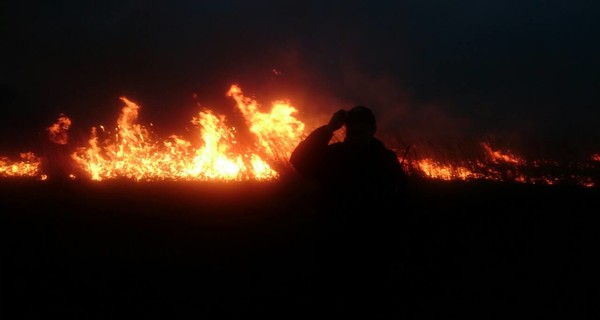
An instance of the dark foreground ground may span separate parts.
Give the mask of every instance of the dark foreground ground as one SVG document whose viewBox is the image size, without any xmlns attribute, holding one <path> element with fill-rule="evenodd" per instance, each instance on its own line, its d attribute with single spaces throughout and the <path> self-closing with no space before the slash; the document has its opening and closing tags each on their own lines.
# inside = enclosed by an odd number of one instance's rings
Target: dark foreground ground
<svg viewBox="0 0 600 320">
<path fill-rule="evenodd" d="M 1 305 L 3 319 L 112 319 L 116 318 L 201 319 L 255 317 L 284 319 L 333 317 L 321 309 L 328 304 L 315 275 L 316 264 L 313 234 L 315 209 L 311 200 L 312 188 L 294 179 L 286 179 L 273 183 L 136 183 L 120 181 L 98 183 L 74 182 L 63 184 L 36 181 L 0 180 L 1 222 Z M 596 261 L 600 251 L 600 191 L 595 189 L 566 186 L 544 186 L 480 183 L 445 183 L 429 181 L 412 181 L 405 197 L 399 199 L 389 210 L 399 216 L 398 230 L 405 230 L 397 251 L 389 253 L 401 257 L 380 270 L 387 281 L 373 291 L 385 291 L 386 304 L 372 313 L 385 313 L 383 318 L 432 319 L 460 318 L 493 319 L 534 318 L 598 319 L 600 302 L 600 265 Z M 340 307 L 350 310 L 361 300 L 356 299 Z M 341 302 L 331 296 L 331 304 Z M 343 296 L 344 291 L 330 294 Z"/>
</svg>

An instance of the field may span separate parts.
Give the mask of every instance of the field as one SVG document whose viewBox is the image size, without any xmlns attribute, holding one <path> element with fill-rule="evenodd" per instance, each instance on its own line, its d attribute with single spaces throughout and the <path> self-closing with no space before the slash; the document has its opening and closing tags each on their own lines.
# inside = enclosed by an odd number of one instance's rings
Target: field
<svg viewBox="0 0 600 320">
<path fill-rule="evenodd" d="M 1 286 L 3 319 L 35 319 L 55 317 L 61 319 L 156 318 L 167 319 L 192 318 L 201 319 L 251 317 L 288 319 L 326 316 L 323 306 L 337 303 L 350 311 L 361 298 L 346 304 L 332 296 L 330 301 L 322 301 L 323 294 L 319 289 L 314 231 L 318 211 L 314 199 L 315 188 L 293 176 L 275 182 L 199 183 L 110 181 L 98 183 L 79 181 L 56 182 L 9 179 L 0 182 L 1 220 Z M 407 191 L 391 203 L 388 211 L 401 239 L 389 254 L 397 258 L 381 270 L 387 280 L 378 288 L 387 299 L 384 307 L 372 313 L 384 313 L 383 318 L 440 319 L 449 317 L 486 319 L 545 318 L 557 315 L 561 318 L 584 319 L 599 316 L 600 297 L 598 253 L 600 193 L 598 189 L 573 186 L 546 186 L 490 182 L 446 182 L 415 179 L 410 181 Z"/>
</svg>

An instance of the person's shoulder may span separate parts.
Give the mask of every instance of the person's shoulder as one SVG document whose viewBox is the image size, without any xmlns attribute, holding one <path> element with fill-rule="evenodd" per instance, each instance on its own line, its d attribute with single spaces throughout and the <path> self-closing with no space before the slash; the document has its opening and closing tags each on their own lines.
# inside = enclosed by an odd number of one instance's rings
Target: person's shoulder
<svg viewBox="0 0 600 320">
<path fill-rule="evenodd" d="M 372 146 L 378 150 L 379 150 L 384 153 L 393 154 L 395 155 L 396 153 L 388 147 L 380 140 L 376 138 L 373 138 L 373 141 Z"/>
</svg>

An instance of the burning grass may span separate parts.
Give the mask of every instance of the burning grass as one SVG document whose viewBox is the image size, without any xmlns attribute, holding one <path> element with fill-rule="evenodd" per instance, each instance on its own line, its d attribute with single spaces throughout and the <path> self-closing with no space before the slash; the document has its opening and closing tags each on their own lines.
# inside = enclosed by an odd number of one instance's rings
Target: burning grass
<svg viewBox="0 0 600 320">
<path fill-rule="evenodd" d="M 266 111 L 257 101 L 244 95 L 239 85 L 232 85 L 227 93 L 243 116 L 246 128 L 232 127 L 225 116 L 204 108 L 191 121 L 197 130 L 191 140 L 175 134 L 164 139 L 159 137 L 152 131 L 152 127 L 137 122 L 141 106 L 126 97 L 120 97 L 123 106 L 113 131 L 101 125 L 92 128 L 86 146 L 70 146 L 68 131 L 72 123 L 67 116 L 61 114 L 55 122 L 47 128 L 49 146 L 41 157 L 31 152 L 22 153 L 19 160 L 12 160 L 7 157 L 0 157 L 0 177 L 34 177 L 40 180 L 58 176 L 99 181 L 104 180 L 127 179 L 137 181 L 274 181 L 291 169 L 288 163 L 289 156 L 295 147 L 309 131 L 301 120 L 296 118 L 297 109 L 286 100 L 273 101 L 270 110 Z M 599 184 L 600 154 L 593 154 L 584 159 L 562 161 L 540 158 L 526 158 L 509 149 L 496 148 L 490 141 L 478 141 L 469 145 L 441 145 L 435 146 L 419 141 L 409 144 L 411 148 L 397 151 L 408 175 L 440 180 L 460 180 L 464 181 L 485 180 L 549 185 L 570 184 L 592 187 Z"/>
</svg>

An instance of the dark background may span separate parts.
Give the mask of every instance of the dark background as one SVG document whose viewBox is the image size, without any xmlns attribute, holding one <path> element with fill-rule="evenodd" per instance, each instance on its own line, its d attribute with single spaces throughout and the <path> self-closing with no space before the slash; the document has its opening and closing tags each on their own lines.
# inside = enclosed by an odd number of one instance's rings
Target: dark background
<svg viewBox="0 0 600 320">
<path fill-rule="evenodd" d="M 595 319 L 600 315 L 600 280 L 597 254 L 600 197 L 597 188 L 558 185 L 552 186 L 476 181 L 472 182 L 423 180 L 410 180 L 406 192 L 388 200 L 385 210 L 346 211 L 346 216 L 360 219 L 337 249 L 352 251 L 349 265 L 337 268 L 349 285 L 328 286 L 329 278 L 319 277 L 321 238 L 317 236 L 324 212 L 317 204 L 315 189 L 305 182 L 290 178 L 271 182 L 221 183 L 104 181 L 96 184 L 80 180 L 57 183 L 18 179 L 0 183 L 0 200 L 4 209 L 0 217 L 0 314 L 6 319 L 38 319 L 52 316 L 63 319 L 107 319 L 137 317 L 149 319 L 227 319 L 250 316 L 265 319 L 345 318 L 355 315 L 375 297 L 377 309 L 367 309 L 369 319 L 508 319 L 517 314 L 526 318 Z M 355 245 L 364 242 L 388 262 L 380 263 Z M 393 241 L 372 241 L 374 237 L 388 234 Z M 364 279 L 374 283 L 365 290 L 360 285 Z"/>
<path fill-rule="evenodd" d="M 73 120 L 73 133 L 87 135 L 91 126 L 101 124 L 111 126 L 116 122 L 121 104 L 117 97 L 125 95 L 142 106 L 140 122 L 146 124 L 152 122 L 161 134 L 181 133 L 199 110 L 198 103 L 233 117 L 234 103 L 224 96 L 231 83 L 239 83 L 245 92 L 267 106 L 272 99 L 288 98 L 300 111 L 299 118 L 305 121 L 325 121 L 329 113 L 341 107 L 365 103 L 373 108 L 381 121 L 380 132 L 401 136 L 406 139 L 474 137 L 502 137 L 519 141 L 528 140 L 551 145 L 574 144 L 591 152 L 597 149 L 600 127 L 598 111 L 600 86 L 598 2 L 592 1 L 327 1 L 127 1 L 22 1 L 4 2 L 0 9 L 2 49 L 0 53 L 0 133 L 2 154 L 35 149 L 42 131 L 63 112 Z"/>
</svg>

